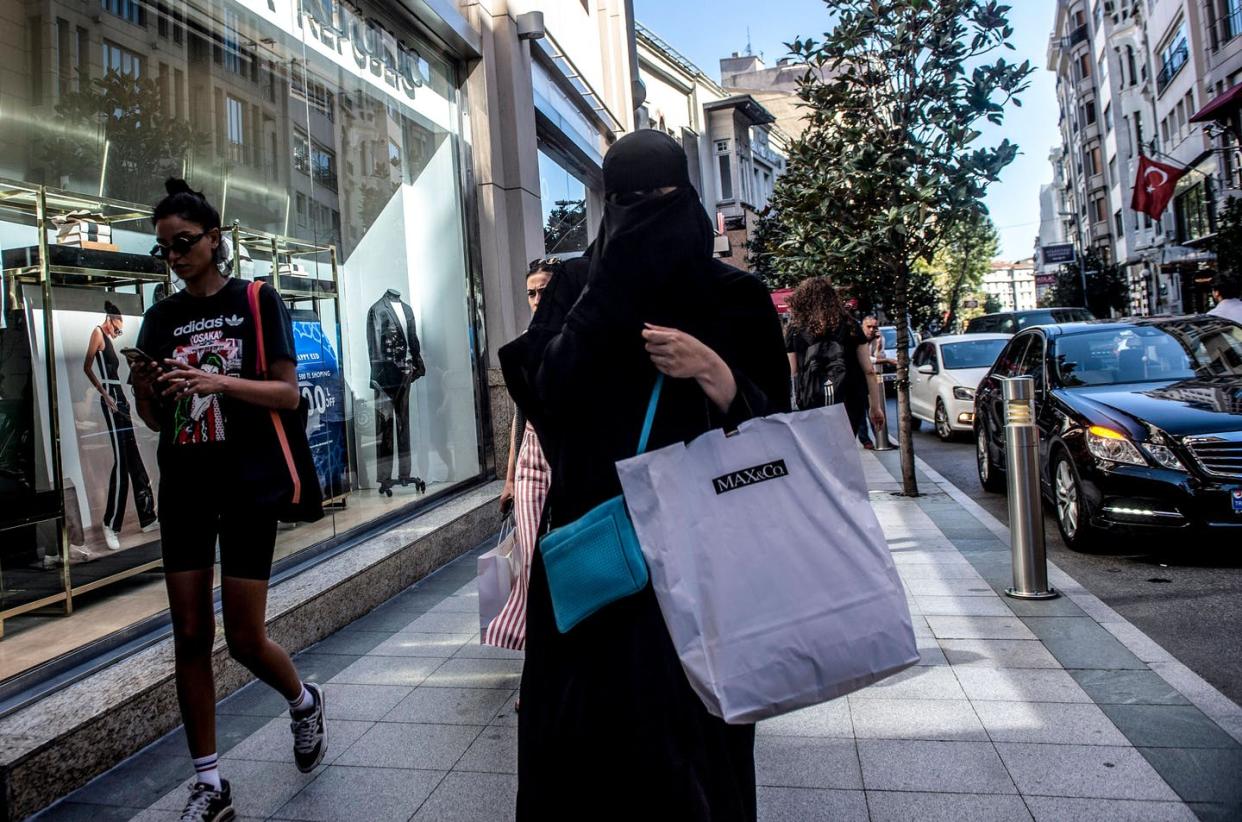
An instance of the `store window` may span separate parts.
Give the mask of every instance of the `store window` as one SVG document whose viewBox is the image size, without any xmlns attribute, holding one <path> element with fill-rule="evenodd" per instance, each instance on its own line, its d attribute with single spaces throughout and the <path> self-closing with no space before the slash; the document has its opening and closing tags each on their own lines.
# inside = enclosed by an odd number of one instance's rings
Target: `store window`
<svg viewBox="0 0 1242 822">
<path fill-rule="evenodd" d="M 540 178 L 540 191 L 544 224 L 544 246 L 546 255 L 570 256 L 585 251 L 589 243 L 588 208 L 588 190 L 585 182 L 565 164 L 552 156 L 544 146 L 538 152 Z"/>
<path fill-rule="evenodd" d="M 122 204 L 153 204 L 162 196 L 164 178 L 184 175 L 210 198 L 241 241 L 231 274 L 273 283 L 292 310 L 301 388 L 311 407 L 308 432 L 329 514 L 317 524 L 281 527 L 277 564 L 299 560 L 480 477 L 483 467 L 476 350 L 482 307 L 469 287 L 456 67 L 378 2 L 363 10 L 333 4 L 333 21 L 316 20 L 322 5 L 286 0 L 219 0 L 209 6 L 119 1 L 44 0 L 41 19 L 14 41 L 36 46 L 11 63 L 32 76 L 0 86 L 0 248 L 5 273 L 0 282 L 0 684 L 164 611 L 158 512 L 149 508 L 160 478 L 153 433 L 140 422 L 128 428 L 120 450 L 87 373 L 92 367 L 129 401 L 126 366 L 84 363 L 84 347 L 111 303 L 120 313 L 119 348 L 137 339 L 145 308 L 179 284 L 148 255 L 154 236 L 148 219 Z M 44 306 L 39 279 L 39 230 L 49 231 L 54 263 L 67 255 L 99 273 L 88 279 L 51 270 L 51 302 Z M 76 227 L 37 223 L 35 206 L 40 185 L 73 193 L 47 205 L 51 217 L 84 207 L 90 214 Z M 160 15 L 145 35 L 133 27 L 146 8 Z M 124 515 L 104 528 L 109 505 Z M 128 488 L 109 484 L 121 471 Z M 583 200 L 581 189 L 557 196 Z"/>
</svg>

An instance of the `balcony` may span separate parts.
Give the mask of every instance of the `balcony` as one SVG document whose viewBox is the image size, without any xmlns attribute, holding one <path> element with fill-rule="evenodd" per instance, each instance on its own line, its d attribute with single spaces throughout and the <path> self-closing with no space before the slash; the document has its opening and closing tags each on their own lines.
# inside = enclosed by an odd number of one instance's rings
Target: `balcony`
<svg viewBox="0 0 1242 822">
<path fill-rule="evenodd" d="M 1084 23 L 1069 34 L 1069 35 L 1062 38 L 1061 43 L 1063 49 L 1070 49 L 1079 44 L 1087 41 L 1088 37 L 1088 26 Z"/>
<path fill-rule="evenodd" d="M 1223 44 L 1242 34 L 1242 7 L 1221 17 L 1220 21 L 1220 44 Z"/>
<path fill-rule="evenodd" d="M 1167 60 L 1161 69 L 1157 77 L 1157 93 L 1162 93 L 1188 62 L 1189 54 L 1187 41 L 1183 41 L 1179 47 L 1170 53 Z"/>
</svg>

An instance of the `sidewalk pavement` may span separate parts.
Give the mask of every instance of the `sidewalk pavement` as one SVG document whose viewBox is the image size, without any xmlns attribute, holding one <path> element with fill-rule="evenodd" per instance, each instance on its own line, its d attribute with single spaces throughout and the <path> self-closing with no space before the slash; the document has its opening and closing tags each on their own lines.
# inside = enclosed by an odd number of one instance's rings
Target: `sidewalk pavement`
<svg viewBox="0 0 1242 822">
<path fill-rule="evenodd" d="M 769 822 L 879 820 L 1221 820 L 1242 818 L 1242 711 L 1054 566 L 1050 577 L 1067 596 L 1047 602 L 1020 602 L 998 595 L 1011 580 L 1003 526 L 924 465 L 920 479 L 926 496 L 913 500 L 896 496 L 896 452 L 862 455 L 875 507 L 907 591 L 922 657 L 920 665 L 854 695 L 759 724 L 756 747 L 760 819 Z M 327 760 L 313 774 L 301 775 L 292 765 L 285 702 L 262 684 L 250 684 L 221 703 L 219 742 L 224 777 L 231 781 L 240 819 L 511 821 L 516 790 L 516 718 L 512 708 L 521 669 L 520 655 L 479 645 L 473 562 L 483 546 L 296 657 L 305 677 L 326 684 L 331 739 Z M 180 729 L 108 772 L 39 816 L 49 820 L 175 820 L 187 793 L 189 763 Z"/>
</svg>

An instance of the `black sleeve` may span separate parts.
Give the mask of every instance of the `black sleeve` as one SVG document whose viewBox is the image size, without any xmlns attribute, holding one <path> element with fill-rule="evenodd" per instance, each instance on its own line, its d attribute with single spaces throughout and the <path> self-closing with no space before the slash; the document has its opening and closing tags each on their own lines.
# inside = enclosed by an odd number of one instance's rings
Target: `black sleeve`
<svg viewBox="0 0 1242 822">
<path fill-rule="evenodd" d="M 766 290 L 756 278 L 746 278 L 736 301 L 724 310 L 724 318 L 728 326 L 740 332 L 729 337 L 739 341 L 738 345 L 723 344 L 718 352 L 730 367 L 737 387 L 737 393 L 729 409 L 722 413 L 715 406 L 710 407 L 713 424 L 731 431 L 748 419 L 790 411 L 790 378 L 788 361 L 779 316 Z"/>
<path fill-rule="evenodd" d="M 262 322 L 264 339 L 263 343 L 269 371 L 273 364 L 281 360 L 286 360 L 296 363 L 297 359 L 290 315 L 286 306 L 275 290 L 271 286 L 265 285 L 259 291 L 259 309 Z"/>
<path fill-rule="evenodd" d="M 796 345 L 798 332 L 792 324 L 785 330 L 784 341 L 785 349 L 786 353 L 797 353 Z"/>
</svg>

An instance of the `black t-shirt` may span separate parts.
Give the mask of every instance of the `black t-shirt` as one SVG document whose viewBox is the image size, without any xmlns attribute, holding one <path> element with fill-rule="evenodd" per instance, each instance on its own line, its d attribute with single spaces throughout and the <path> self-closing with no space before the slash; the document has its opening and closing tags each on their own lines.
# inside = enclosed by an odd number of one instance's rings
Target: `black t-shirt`
<svg viewBox="0 0 1242 822">
<path fill-rule="evenodd" d="M 255 327 L 249 303 L 246 280 L 229 279 L 221 290 L 208 297 L 196 297 L 183 290 L 153 305 L 145 314 L 137 342 L 137 347 L 159 361 L 171 358 L 201 369 L 248 379 L 258 379 Z M 221 395 L 195 396 L 174 401 L 162 400 L 158 404 L 161 425 L 159 459 L 163 475 L 219 465 L 220 458 L 256 453 L 266 453 L 256 438 L 271 436 L 270 410 Z M 268 370 L 279 360 L 297 361 L 289 313 L 278 294 L 268 285 L 259 290 L 259 302 Z"/>
<path fill-rule="evenodd" d="M 806 366 L 807 352 L 818 343 L 837 343 L 827 347 L 833 359 L 839 359 L 845 375 L 836 389 L 837 400 L 841 401 L 848 395 L 865 394 L 866 386 L 857 352 L 858 346 L 867 344 L 867 339 L 858 321 L 850 317 L 843 317 L 836 327 L 819 339 L 791 325 L 787 331 L 785 341 L 787 353 L 794 353 L 801 377 Z M 813 388 L 818 391 L 818 386 L 811 386 L 806 390 Z M 804 398 L 799 397 L 800 405 Z"/>
</svg>

